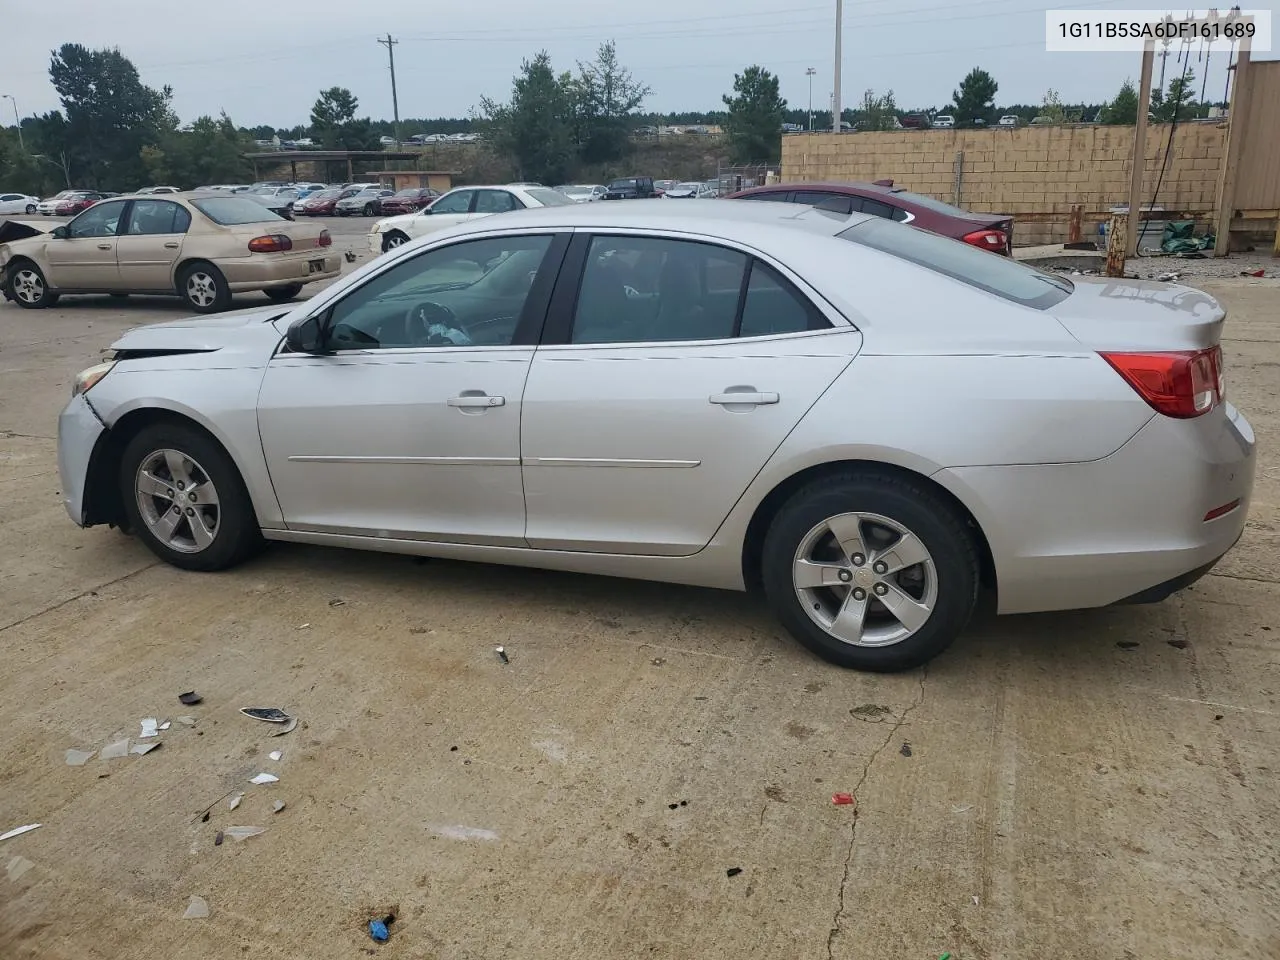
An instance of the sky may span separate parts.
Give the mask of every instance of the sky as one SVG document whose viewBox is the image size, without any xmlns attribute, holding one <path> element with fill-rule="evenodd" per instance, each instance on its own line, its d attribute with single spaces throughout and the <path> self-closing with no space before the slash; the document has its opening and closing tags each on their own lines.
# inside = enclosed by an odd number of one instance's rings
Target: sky
<svg viewBox="0 0 1280 960">
<path fill-rule="evenodd" d="M 661 111 L 717 109 L 740 69 L 754 62 L 779 75 L 781 93 L 791 107 L 808 108 L 811 66 L 813 107 L 828 105 L 833 72 L 835 0 L 647 0 L 643 3 L 589 4 L 567 0 L 456 2 L 452 0 L 377 0 L 367 8 L 341 0 L 276 1 L 223 0 L 188 18 L 182 0 L 0 0 L 0 92 L 15 99 L 0 101 L 6 123 L 15 104 L 22 116 L 58 109 L 59 101 L 48 79 L 49 53 L 64 42 L 117 47 L 136 64 L 146 84 L 173 87 L 173 107 L 184 121 L 225 110 L 239 126 L 305 124 L 319 90 L 333 86 L 349 87 L 360 100 L 360 115 L 390 119 L 392 108 L 386 49 L 375 41 L 389 32 L 400 43 L 394 48 L 401 117 L 466 116 L 485 95 L 505 100 L 521 60 L 545 48 L 559 71 L 592 58 L 599 43 L 613 39 L 622 64 L 653 91 L 644 108 Z M 1040 102 L 1051 87 L 1064 103 L 1109 101 L 1125 79 L 1139 77 L 1138 53 L 1045 53 L 1044 10 L 1054 8 L 1126 10 L 1159 6 L 1142 0 L 1087 0 L 1054 4 L 1039 0 L 847 0 L 844 5 L 842 98 L 846 107 L 860 101 L 864 90 L 893 91 L 900 108 L 943 106 L 965 73 L 979 65 L 998 81 L 997 105 Z M 1205 99 L 1221 99 L 1228 51 L 1221 45 L 1210 58 Z M 1198 95 L 1205 64 L 1191 53 Z M 1242 7 L 1275 11 L 1277 0 Z"/>
</svg>

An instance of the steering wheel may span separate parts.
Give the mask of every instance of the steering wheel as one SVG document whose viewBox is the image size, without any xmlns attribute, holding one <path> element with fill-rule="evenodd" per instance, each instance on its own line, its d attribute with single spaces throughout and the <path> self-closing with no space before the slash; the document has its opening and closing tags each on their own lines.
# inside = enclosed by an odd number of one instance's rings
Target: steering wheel
<svg viewBox="0 0 1280 960">
<path fill-rule="evenodd" d="M 472 339 L 462 327 L 456 316 L 448 307 L 433 301 L 421 301 L 410 308 L 405 317 L 405 332 L 407 341 L 424 345 L 455 345 L 464 346 L 472 344 Z"/>
</svg>

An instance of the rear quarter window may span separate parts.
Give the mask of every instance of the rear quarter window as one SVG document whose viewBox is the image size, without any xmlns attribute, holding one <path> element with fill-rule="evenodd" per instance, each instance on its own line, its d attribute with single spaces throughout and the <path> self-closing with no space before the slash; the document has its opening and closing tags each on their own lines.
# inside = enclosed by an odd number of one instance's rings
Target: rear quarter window
<svg viewBox="0 0 1280 960">
<path fill-rule="evenodd" d="M 1068 297 L 1074 289 L 1069 280 L 1031 268 L 1012 259 L 910 226 L 880 219 L 870 219 L 840 232 L 839 237 L 894 256 L 1020 305 L 1040 310 L 1048 309 Z"/>
</svg>

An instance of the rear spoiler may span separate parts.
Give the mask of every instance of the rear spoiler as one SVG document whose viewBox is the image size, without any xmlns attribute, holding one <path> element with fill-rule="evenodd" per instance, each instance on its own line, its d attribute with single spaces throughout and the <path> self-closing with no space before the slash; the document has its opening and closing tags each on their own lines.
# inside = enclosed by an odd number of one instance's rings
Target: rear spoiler
<svg viewBox="0 0 1280 960">
<path fill-rule="evenodd" d="M 49 232 L 46 226 L 37 222 L 7 219 L 0 219 L 0 244 L 3 244 L 40 235 Z"/>
</svg>

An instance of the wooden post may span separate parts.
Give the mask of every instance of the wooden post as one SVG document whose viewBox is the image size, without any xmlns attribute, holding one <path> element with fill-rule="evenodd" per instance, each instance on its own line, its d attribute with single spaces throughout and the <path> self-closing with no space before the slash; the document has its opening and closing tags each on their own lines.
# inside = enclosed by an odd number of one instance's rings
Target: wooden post
<svg viewBox="0 0 1280 960">
<path fill-rule="evenodd" d="M 1126 224 L 1126 220 L 1118 214 L 1113 214 L 1110 218 L 1107 237 L 1106 260 L 1105 275 L 1109 277 L 1121 278 L 1125 276 Z M 1132 217 L 1128 217 L 1128 222 L 1132 224 Z"/>
<path fill-rule="evenodd" d="M 1147 117 L 1150 106 L 1151 85 L 1154 60 L 1154 41 L 1148 41 L 1143 52 L 1141 78 L 1131 166 L 1131 179 L 1129 195 L 1128 224 L 1125 250 L 1128 256 L 1136 256 L 1141 228 L 1141 212 L 1146 150 Z M 1108 275 L 1110 275 L 1110 261 L 1108 257 Z M 1123 263 L 1120 271 L 1123 276 Z"/>
<path fill-rule="evenodd" d="M 1246 128 L 1252 89 L 1252 78 L 1249 71 L 1250 51 L 1248 44 L 1242 44 L 1237 57 L 1231 100 L 1229 107 L 1227 140 L 1217 193 L 1214 256 L 1222 256 L 1229 253 L 1231 223 L 1234 217 L 1237 171 L 1247 132 Z"/>
<path fill-rule="evenodd" d="M 1082 224 L 1082 207 L 1079 205 L 1072 205 L 1070 214 L 1068 242 L 1073 244 L 1081 242 Z"/>
<path fill-rule="evenodd" d="M 964 155 L 963 151 L 959 151 L 955 154 L 954 165 L 954 175 L 953 206 L 959 207 L 961 204 L 963 177 L 963 169 Z"/>
</svg>

